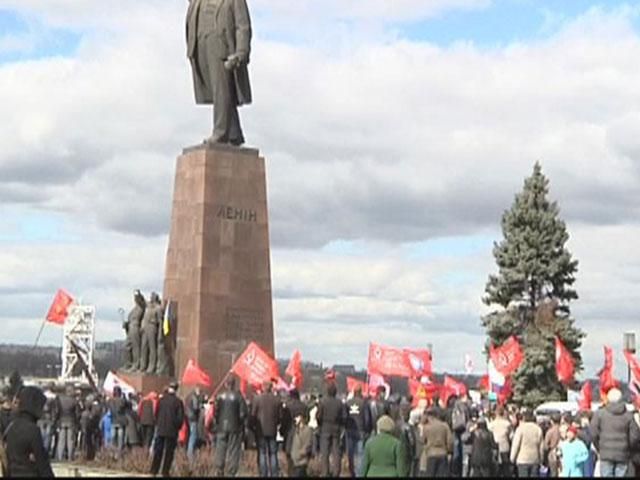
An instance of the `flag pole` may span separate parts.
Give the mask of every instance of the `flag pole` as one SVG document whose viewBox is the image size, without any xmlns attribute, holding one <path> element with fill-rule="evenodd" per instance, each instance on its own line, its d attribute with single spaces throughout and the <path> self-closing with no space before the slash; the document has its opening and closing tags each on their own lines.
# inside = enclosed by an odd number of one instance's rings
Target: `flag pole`
<svg viewBox="0 0 640 480">
<path fill-rule="evenodd" d="M 232 373 L 232 372 L 230 369 L 222 380 L 218 385 L 212 394 L 211 398 L 212 397 L 215 398 L 221 389 L 225 384 L 225 383 L 228 378 Z"/>
<path fill-rule="evenodd" d="M 34 349 L 37 347 L 38 343 L 44 328 L 47 320 L 44 318 L 36 338 L 33 348 Z"/>
</svg>

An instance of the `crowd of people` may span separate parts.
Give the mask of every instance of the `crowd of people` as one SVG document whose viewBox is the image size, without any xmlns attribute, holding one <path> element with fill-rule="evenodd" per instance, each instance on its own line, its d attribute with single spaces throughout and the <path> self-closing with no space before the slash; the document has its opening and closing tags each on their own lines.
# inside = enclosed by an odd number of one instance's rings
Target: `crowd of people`
<svg viewBox="0 0 640 480">
<path fill-rule="evenodd" d="M 133 448 L 144 448 L 149 454 L 149 474 L 170 476 L 176 448 L 184 448 L 191 462 L 202 447 L 212 448 L 211 460 L 217 476 L 234 476 L 240 472 L 241 460 L 255 461 L 261 477 L 320 475 L 338 477 L 343 474 L 353 477 L 532 477 L 611 477 L 640 476 L 640 414 L 628 408 L 619 389 L 610 389 L 599 410 L 537 418 L 531 410 L 492 404 L 487 401 L 475 405 L 466 395 L 448 398 L 447 404 L 390 394 L 382 385 L 370 396 L 364 396 L 360 385 L 348 394 L 339 393 L 335 381 L 327 381 L 322 395 L 301 394 L 296 389 L 276 391 L 276 383 L 267 381 L 257 391 L 244 395 L 230 376 L 219 393 L 210 398 L 196 386 L 182 400 L 178 395 L 179 385 L 173 382 L 162 391 L 144 396 L 126 395 L 116 386 L 109 395 L 86 394 L 71 387 L 58 391 L 30 386 L 20 388 L 12 397 L 5 395 L 0 409 L 1 457 L 5 475 L 52 477 L 51 461 L 93 460 L 100 449 L 122 459 Z"/>
</svg>

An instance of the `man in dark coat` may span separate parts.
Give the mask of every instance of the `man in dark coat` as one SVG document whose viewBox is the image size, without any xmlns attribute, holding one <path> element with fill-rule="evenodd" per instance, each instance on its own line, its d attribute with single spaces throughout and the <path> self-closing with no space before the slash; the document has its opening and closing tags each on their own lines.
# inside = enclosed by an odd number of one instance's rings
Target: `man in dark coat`
<svg viewBox="0 0 640 480">
<path fill-rule="evenodd" d="M 245 0 L 190 0 L 186 20 L 187 54 L 192 66 L 194 88 L 196 104 L 214 104 L 214 126 L 212 135 L 206 142 L 210 144 L 223 143 L 238 145 L 245 143 L 237 110 L 238 106 L 251 103 L 252 97 L 247 66 L 249 62 L 251 37 L 252 33 L 249 11 Z"/>
<path fill-rule="evenodd" d="M 383 385 L 377 387 L 375 397 L 370 398 L 366 405 L 364 415 L 365 444 L 368 438 L 376 433 L 376 427 L 377 421 L 381 416 L 390 414 L 390 407 L 388 403 L 385 399 L 386 389 Z"/>
<path fill-rule="evenodd" d="M 216 449 L 215 460 L 216 476 L 222 477 L 226 475 L 232 477 L 236 475 L 238 471 L 242 447 L 243 432 L 247 415 L 247 405 L 241 393 L 237 391 L 235 378 L 231 377 L 227 382 L 225 391 L 218 395 L 215 401 L 214 414 L 214 430 L 216 437 Z"/>
<path fill-rule="evenodd" d="M 353 397 L 347 403 L 348 415 L 346 425 L 346 446 L 349 471 L 352 479 L 361 474 L 360 469 L 362 458 L 364 452 L 365 422 L 365 415 L 366 405 L 362 393 L 362 387 L 358 384 L 353 393 Z"/>
<path fill-rule="evenodd" d="M 640 441 L 640 431 L 633 417 L 632 413 L 627 411 L 620 390 L 613 388 L 607 394 L 607 405 L 595 413 L 591 425 L 593 444 L 599 453 L 601 473 L 601 477 L 622 477 L 626 475 L 630 458 L 631 447 Z"/>
<path fill-rule="evenodd" d="M 161 462 L 162 464 L 162 474 L 166 477 L 169 475 L 177 445 L 179 433 L 184 421 L 184 406 L 182 401 L 177 397 L 176 393 L 178 386 L 177 382 L 172 382 L 167 390 L 158 402 L 157 421 L 157 436 L 154 444 L 153 453 L 153 458 L 151 468 L 151 474 L 155 476 L 160 470 Z"/>
<path fill-rule="evenodd" d="M 21 389 L 18 394 L 18 412 L 15 418 L 11 422 L 4 434 L 8 464 L 8 477 L 14 478 L 21 477 L 43 477 L 50 478 L 54 476 L 47 453 L 44 449 L 43 441 L 37 421 L 41 417 L 46 398 L 42 391 L 36 387 L 28 386 Z"/>
<path fill-rule="evenodd" d="M 346 408 L 342 401 L 336 398 L 337 390 L 335 383 L 329 383 L 327 386 L 327 396 L 322 399 L 318 408 L 317 417 L 320 433 L 321 475 L 325 477 L 330 475 L 336 478 L 340 476 L 342 453 L 340 445 L 340 441 L 345 428 L 347 413 Z M 332 461 L 330 470 L 330 456 Z"/>
<path fill-rule="evenodd" d="M 65 452 L 69 461 L 74 461 L 75 444 L 77 435 L 80 409 L 79 405 L 75 397 L 73 387 L 66 387 L 65 393 L 58 396 L 57 403 L 57 414 L 56 423 L 58 427 L 58 436 L 57 461 L 63 461 L 65 457 Z"/>
<path fill-rule="evenodd" d="M 156 392 L 151 392 L 150 394 L 143 398 L 140 403 L 138 411 L 141 425 L 142 435 L 142 443 L 145 448 L 150 448 L 152 443 L 156 423 L 155 414 L 156 405 L 158 401 L 158 396 Z"/>
<path fill-rule="evenodd" d="M 469 441 L 471 444 L 471 450 L 469 462 L 471 471 L 469 476 L 490 478 L 495 476 L 497 471 L 496 458 L 497 458 L 498 446 L 495 441 L 491 432 L 489 432 L 486 419 L 480 418 L 470 430 L 470 436 Z"/>
<path fill-rule="evenodd" d="M 284 439 L 284 446 L 287 462 L 287 472 L 288 476 L 292 476 L 294 472 L 294 464 L 291 453 L 294 435 L 296 431 L 295 419 L 299 416 L 303 416 L 306 420 L 308 413 L 307 407 L 300 399 L 300 395 L 297 389 L 292 389 L 289 393 L 289 397 L 284 405 L 283 412 L 283 419 L 281 423 L 281 434 Z"/>
<path fill-rule="evenodd" d="M 112 444 L 116 447 L 118 452 L 117 455 L 121 457 L 126 445 L 126 433 L 127 419 L 126 414 L 128 406 L 127 405 L 127 401 L 123 394 L 122 390 L 119 386 L 115 386 L 113 390 L 113 395 L 108 403 L 108 407 L 111 413 L 111 438 Z"/>
<path fill-rule="evenodd" d="M 256 398 L 252 405 L 252 415 L 256 432 L 256 440 L 258 445 L 259 457 L 258 455 L 260 475 L 262 477 L 279 477 L 279 469 L 277 453 L 277 443 L 276 439 L 280 422 L 282 417 L 282 404 L 279 397 L 273 393 L 273 386 L 272 382 L 265 382 L 263 386 L 263 393 Z"/>
</svg>

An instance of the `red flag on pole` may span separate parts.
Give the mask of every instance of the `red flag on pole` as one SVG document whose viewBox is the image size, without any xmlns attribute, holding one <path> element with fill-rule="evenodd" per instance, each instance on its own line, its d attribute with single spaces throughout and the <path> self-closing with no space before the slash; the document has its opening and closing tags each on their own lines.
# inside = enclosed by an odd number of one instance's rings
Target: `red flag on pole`
<svg viewBox="0 0 640 480">
<path fill-rule="evenodd" d="M 591 407 L 593 394 L 591 382 L 590 381 L 586 381 L 581 388 L 579 397 L 578 404 L 579 411 L 591 411 Z"/>
<path fill-rule="evenodd" d="M 405 349 L 403 350 L 405 366 L 408 366 L 411 372 L 411 376 L 419 378 L 424 375 L 432 375 L 432 358 L 429 350 Z"/>
<path fill-rule="evenodd" d="M 500 390 L 497 395 L 497 400 L 499 405 L 505 405 L 513 393 L 513 387 L 511 377 L 507 377 L 504 385 Z"/>
<path fill-rule="evenodd" d="M 297 390 L 301 390 L 303 383 L 303 377 L 301 361 L 301 352 L 296 349 L 293 353 L 289 363 L 285 371 L 285 374 L 291 376 L 291 384 L 294 385 Z"/>
<path fill-rule="evenodd" d="M 477 384 L 477 388 L 482 391 L 489 391 L 490 389 L 490 382 L 489 375 L 485 373 L 480 379 Z"/>
<path fill-rule="evenodd" d="M 455 395 L 455 396 L 459 397 L 467 394 L 467 387 L 462 383 L 457 381 L 449 376 L 445 376 L 443 386 L 442 384 L 440 396 L 445 405 L 447 404 L 450 397 Z"/>
<path fill-rule="evenodd" d="M 56 294 L 48 312 L 46 317 L 46 321 L 52 323 L 60 325 L 64 324 L 69 313 L 68 310 L 74 300 L 72 296 L 62 289 L 59 289 Z"/>
<path fill-rule="evenodd" d="M 512 336 L 499 347 L 490 346 L 490 356 L 497 371 L 506 377 L 510 375 L 519 368 L 524 359 L 524 355 L 516 337 Z"/>
<path fill-rule="evenodd" d="M 631 351 L 625 350 L 624 355 L 629 367 L 631 374 L 631 379 L 629 387 L 630 390 L 636 398 L 640 397 L 640 363 Z"/>
<path fill-rule="evenodd" d="M 604 346 L 605 359 L 605 363 L 602 369 L 598 373 L 600 385 L 601 397 L 605 397 L 609 390 L 619 387 L 619 382 L 614 378 L 613 371 L 613 352 L 612 348 L 608 346 Z"/>
<path fill-rule="evenodd" d="M 412 377 L 412 368 L 407 364 L 405 354 L 403 350 L 398 348 L 383 346 L 377 344 L 371 343 L 369 348 L 368 363 L 368 372 L 382 375 L 392 375 L 406 377 Z"/>
<path fill-rule="evenodd" d="M 187 364 L 182 377 L 182 383 L 185 385 L 201 385 L 207 387 L 211 387 L 212 384 L 210 376 L 203 370 L 199 367 L 193 359 L 190 359 Z"/>
<path fill-rule="evenodd" d="M 357 387 L 361 387 L 360 388 L 364 396 L 368 395 L 368 389 L 366 383 L 355 378 L 347 376 L 346 378 L 347 382 L 347 389 L 349 393 L 350 393 L 354 392 Z"/>
<path fill-rule="evenodd" d="M 572 383 L 575 369 L 574 361 L 572 356 L 560 339 L 556 336 L 555 341 L 555 353 L 557 377 L 560 382 L 564 384 Z"/>
<path fill-rule="evenodd" d="M 231 370 L 234 373 L 242 380 L 253 386 L 262 386 L 262 382 L 270 381 L 279 377 L 279 371 L 277 362 L 254 342 L 251 342 L 242 354 L 236 361 Z"/>
</svg>

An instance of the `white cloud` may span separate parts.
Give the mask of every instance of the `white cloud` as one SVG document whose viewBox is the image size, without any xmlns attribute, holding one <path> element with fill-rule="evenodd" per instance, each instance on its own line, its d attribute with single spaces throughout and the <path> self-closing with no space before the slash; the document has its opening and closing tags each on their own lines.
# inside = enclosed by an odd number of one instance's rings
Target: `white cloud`
<svg viewBox="0 0 640 480">
<path fill-rule="evenodd" d="M 461 368 L 464 353 L 478 353 L 484 340 L 479 325 L 484 281 L 493 268 L 489 250 L 481 255 L 438 255 L 432 260 L 417 260 L 398 244 L 448 235 L 495 234 L 501 216 L 536 160 L 541 160 L 572 233 L 572 247 L 581 264 L 575 315 L 590 333 L 585 354 L 590 374 L 601 364 L 600 341 L 615 342 L 634 320 L 634 286 L 640 274 L 640 257 L 631 240 L 637 238 L 640 189 L 638 118 L 640 110 L 640 39 L 624 14 L 593 11 L 544 41 L 485 50 L 467 42 L 445 48 L 398 39 L 382 43 L 365 37 L 339 36 L 334 53 L 319 45 L 295 45 L 261 39 L 259 31 L 278 24 L 255 24 L 258 33 L 251 65 L 256 105 L 241 110 L 247 137 L 267 157 L 274 257 L 273 278 L 279 353 L 286 355 L 298 343 L 315 359 L 363 362 L 368 340 L 417 345 L 433 342 L 441 368 Z M 35 323 L 58 285 L 80 292 L 105 313 L 104 335 L 118 335 L 115 311 L 129 300 L 132 287 L 159 288 L 163 271 L 165 237 L 175 157 L 183 146 L 198 142 L 210 127 L 210 111 L 193 105 L 182 23 L 185 4 L 162 2 L 38 2 L 21 0 L 0 5 L 31 12 L 52 26 L 86 30 L 76 57 L 0 64 L 0 107 L 7 122 L 0 123 L 0 193 L 5 209 L 25 204 L 44 212 L 55 211 L 71 220 L 81 241 L 52 246 L 5 244 L 0 256 L 0 298 L 12 311 L 4 314 L 14 326 L 20 317 Z M 330 3 L 309 29 L 324 27 L 337 15 L 366 24 L 373 17 L 404 21 L 409 11 L 427 17 L 449 7 L 482 7 L 485 2 L 405 2 L 386 12 L 390 2 Z M 338 239 L 359 239 L 375 248 L 356 258 L 317 251 L 317 247 Z M 284 2 L 253 2 L 257 12 L 270 10 L 272 23 Z M 319 3 L 300 1 L 297 15 L 308 15 Z M 24 330 L 14 329 L 6 338 L 26 340 Z M 467 274 L 461 282 L 446 281 L 448 274 Z M 30 306 L 21 315 L 19 292 Z M 149 233 L 150 239 L 116 232 Z"/>
</svg>

